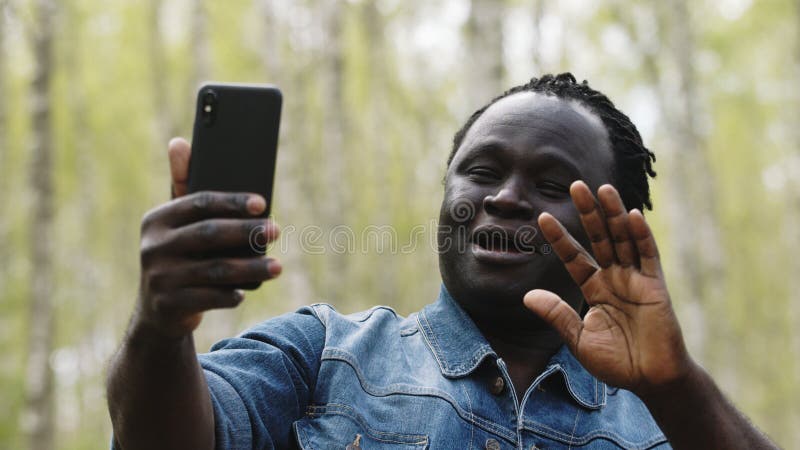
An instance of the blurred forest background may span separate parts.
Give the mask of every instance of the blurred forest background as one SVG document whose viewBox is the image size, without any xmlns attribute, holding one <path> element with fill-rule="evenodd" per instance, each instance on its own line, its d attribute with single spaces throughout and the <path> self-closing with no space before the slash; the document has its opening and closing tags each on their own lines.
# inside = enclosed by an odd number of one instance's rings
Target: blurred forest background
<svg viewBox="0 0 800 450">
<path fill-rule="evenodd" d="M 168 199 L 167 139 L 175 135 L 190 137 L 196 89 L 202 79 L 279 84 L 285 96 L 273 214 L 290 237 L 284 249 L 273 251 L 284 261 L 284 276 L 254 293 L 237 310 L 209 313 L 197 334 L 199 349 L 267 318 L 315 301 L 329 301 L 346 313 L 385 303 L 406 314 L 435 299 L 440 281 L 431 239 L 442 193 L 441 182 L 453 134 L 473 111 L 503 90 L 546 72 L 571 71 L 607 94 L 631 116 L 658 157 L 652 220 L 664 255 L 671 291 L 693 355 L 709 369 L 732 400 L 783 447 L 800 448 L 800 31 L 800 0 L 445 0 L 441 1 L 361 0 L 145 0 L 0 0 L 0 350 L 0 449 L 105 449 L 110 435 L 103 385 L 105 366 L 125 328 L 137 294 L 139 223 L 144 212 Z M 393 226 L 400 245 L 420 241 L 413 252 L 380 250 L 380 238 L 354 252 L 326 252 L 300 252 L 298 231 L 311 224 L 324 233 L 344 225 L 359 233 L 369 227 Z"/>
</svg>

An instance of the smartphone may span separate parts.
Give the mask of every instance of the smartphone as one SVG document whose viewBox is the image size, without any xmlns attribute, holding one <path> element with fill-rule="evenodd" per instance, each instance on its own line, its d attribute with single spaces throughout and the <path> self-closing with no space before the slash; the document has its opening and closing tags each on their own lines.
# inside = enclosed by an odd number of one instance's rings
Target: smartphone
<svg viewBox="0 0 800 450">
<path fill-rule="evenodd" d="M 198 90 L 187 187 L 189 193 L 206 190 L 236 192 L 249 192 L 261 194 L 266 199 L 266 208 L 261 217 L 270 216 L 282 101 L 282 92 L 273 85 L 218 83 L 206 83 Z M 225 257 L 261 257 L 267 249 L 252 242 L 246 247 L 220 252 L 212 256 Z M 262 283 L 247 283 L 242 285 L 230 287 L 250 290 L 257 289 Z"/>
<path fill-rule="evenodd" d="M 267 207 L 262 217 L 270 216 L 282 102 L 282 93 L 276 86 L 257 84 L 206 83 L 198 89 L 188 181 L 188 193 L 206 190 L 257 193 L 265 198 Z"/>
</svg>

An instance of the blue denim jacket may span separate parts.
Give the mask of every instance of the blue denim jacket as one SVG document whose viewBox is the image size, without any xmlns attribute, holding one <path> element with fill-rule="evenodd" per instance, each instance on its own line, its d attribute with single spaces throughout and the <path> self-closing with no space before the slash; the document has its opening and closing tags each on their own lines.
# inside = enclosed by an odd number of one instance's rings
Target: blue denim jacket
<svg viewBox="0 0 800 450">
<path fill-rule="evenodd" d="M 437 301 L 405 319 L 386 306 L 351 315 L 340 315 L 330 305 L 318 304 L 263 322 L 239 336 L 216 343 L 208 354 L 198 355 L 210 388 L 215 417 L 217 449 L 301 449 L 309 450 L 347 449 L 358 450 L 395 449 L 532 449 L 617 448 L 636 449 L 671 448 L 643 403 L 631 392 L 610 387 L 590 375 L 564 347 L 553 356 L 544 370 L 518 402 L 505 363 L 499 358 L 470 319 L 443 287 Z"/>
</svg>

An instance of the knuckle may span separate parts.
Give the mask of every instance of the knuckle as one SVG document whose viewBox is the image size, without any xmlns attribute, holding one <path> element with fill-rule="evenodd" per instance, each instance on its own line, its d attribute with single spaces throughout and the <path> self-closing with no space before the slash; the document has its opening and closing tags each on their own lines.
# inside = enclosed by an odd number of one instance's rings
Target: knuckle
<svg viewBox="0 0 800 450">
<path fill-rule="evenodd" d="M 236 211 L 247 211 L 247 202 L 249 198 L 248 194 L 237 193 L 230 196 L 229 199 L 229 204 L 232 209 Z"/>
<path fill-rule="evenodd" d="M 262 223 L 258 221 L 245 221 L 241 223 L 240 230 L 240 235 L 253 243 L 262 242 L 266 237 L 265 232 L 267 231 L 266 226 Z"/>
<path fill-rule="evenodd" d="M 197 193 L 192 196 L 191 203 L 193 208 L 197 210 L 205 210 L 209 208 L 212 204 L 214 199 L 212 194 L 206 191 L 202 191 Z"/>
<path fill-rule="evenodd" d="M 154 314 L 162 317 L 171 315 L 175 313 L 176 309 L 175 305 L 173 301 L 173 296 L 168 294 L 158 294 L 152 297 L 151 309 Z"/>
<path fill-rule="evenodd" d="M 214 282 L 218 282 L 223 281 L 229 277 L 232 271 L 230 266 L 227 262 L 221 261 L 214 261 L 209 264 L 205 269 L 205 274 L 209 281 Z"/>
<path fill-rule="evenodd" d="M 234 293 L 230 293 L 223 298 L 220 302 L 220 306 L 228 308 L 234 308 L 243 302 L 243 297 L 239 296 Z"/>
<path fill-rule="evenodd" d="M 153 225 L 156 221 L 156 213 L 157 209 L 151 209 L 142 216 L 140 230 L 142 235 L 146 234 L 147 232 Z"/>
<path fill-rule="evenodd" d="M 215 221 L 211 220 L 207 220 L 200 223 L 197 227 L 197 232 L 198 238 L 205 240 L 209 240 L 215 238 L 218 233 L 219 229 L 218 225 Z"/>
<path fill-rule="evenodd" d="M 159 254 L 160 246 L 155 243 L 153 239 L 149 238 L 142 238 L 140 246 L 140 260 L 143 266 L 146 266 L 152 263 L 155 258 Z"/>
<path fill-rule="evenodd" d="M 166 287 L 169 283 L 170 275 L 164 271 L 158 269 L 154 269 L 147 272 L 147 283 L 150 288 L 154 290 L 160 290 Z"/>
</svg>

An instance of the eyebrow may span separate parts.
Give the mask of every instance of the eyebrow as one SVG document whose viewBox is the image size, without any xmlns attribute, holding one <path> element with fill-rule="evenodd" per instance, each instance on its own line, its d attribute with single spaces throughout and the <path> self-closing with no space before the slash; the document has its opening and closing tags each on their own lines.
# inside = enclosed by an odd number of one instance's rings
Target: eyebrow
<svg viewBox="0 0 800 450">
<path fill-rule="evenodd" d="M 467 150 L 466 154 L 463 161 L 465 163 L 474 161 L 477 158 L 484 155 L 488 152 L 495 154 L 498 152 L 503 154 L 508 153 L 509 148 L 500 142 L 491 140 L 479 144 Z"/>
<path fill-rule="evenodd" d="M 582 173 L 570 158 L 564 156 L 560 153 L 555 152 L 551 150 L 543 150 L 535 157 L 537 161 L 541 160 L 547 163 L 554 163 L 566 167 L 567 170 L 573 173 L 576 177 L 581 178 Z"/>
<path fill-rule="evenodd" d="M 563 166 L 577 177 L 580 177 L 582 173 L 572 159 L 563 155 L 563 150 L 557 152 L 553 150 L 560 148 L 548 144 L 547 146 L 527 150 L 538 152 L 535 156 L 535 161 L 550 164 L 555 164 Z M 489 152 L 494 155 L 500 154 L 507 155 L 510 150 L 504 143 L 495 140 L 491 140 L 479 144 L 469 149 L 462 162 L 459 166 L 473 162 L 477 158 L 484 156 Z"/>
</svg>

